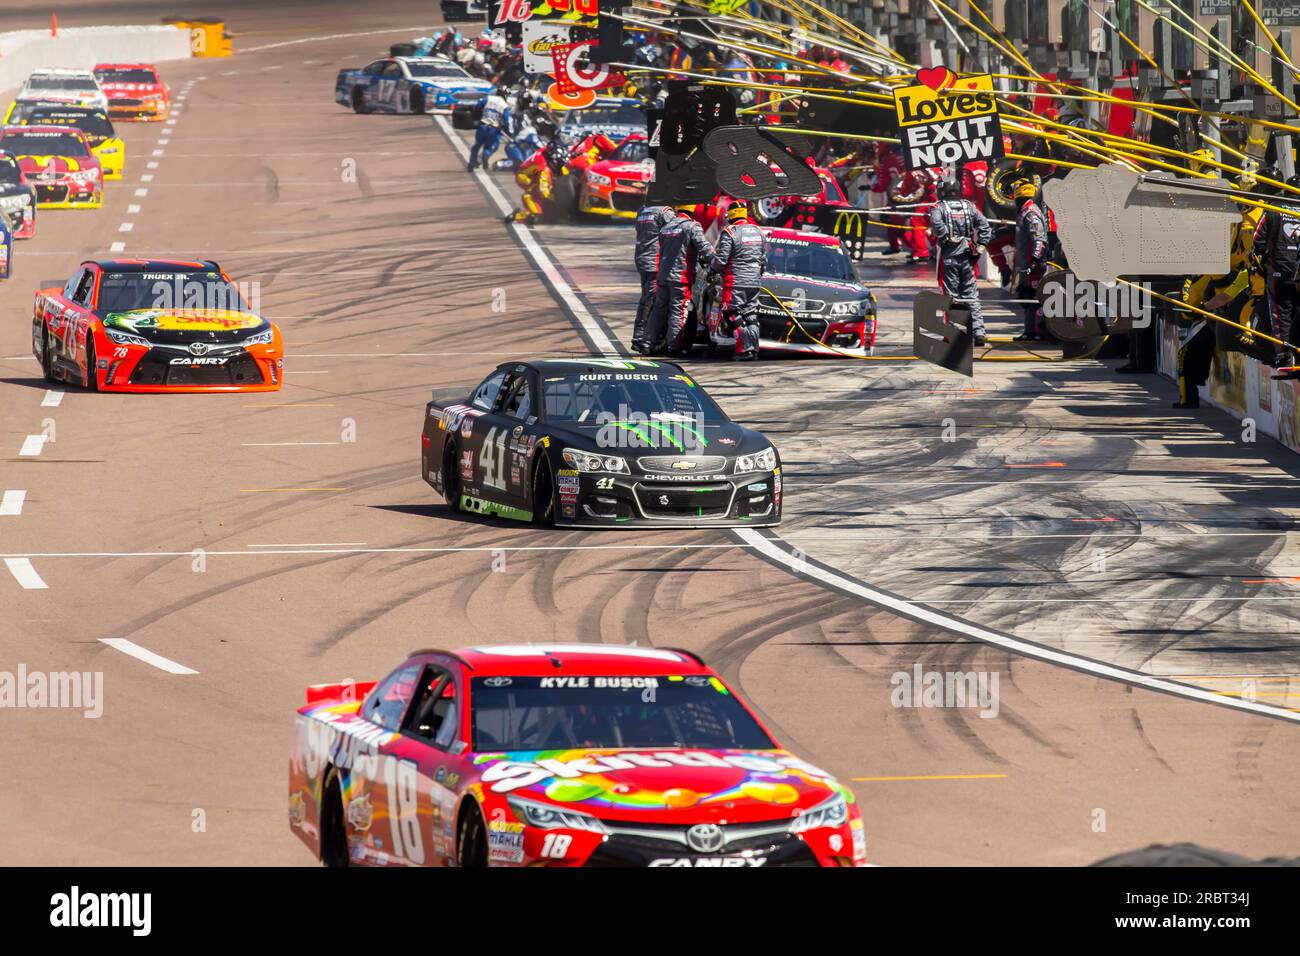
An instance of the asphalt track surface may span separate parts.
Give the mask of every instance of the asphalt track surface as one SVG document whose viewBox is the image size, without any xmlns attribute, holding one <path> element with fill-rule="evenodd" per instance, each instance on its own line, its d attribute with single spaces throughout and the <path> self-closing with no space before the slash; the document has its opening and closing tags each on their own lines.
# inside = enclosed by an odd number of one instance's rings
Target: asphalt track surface
<svg viewBox="0 0 1300 956">
<path fill-rule="evenodd" d="M 381 676 L 410 648 L 526 639 L 679 645 L 699 652 L 732 682 L 790 748 L 852 783 L 864 807 L 872 861 L 882 864 L 1080 864 L 1151 842 L 1193 841 L 1256 856 L 1293 852 L 1300 803 L 1296 729 L 1290 721 L 1163 694 L 1016 653 L 795 576 L 728 532 L 554 532 L 452 515 L 418 477 L 418 434 L 429 389 L 472 384 L 506 358 L 585 354 L 589 349 L 532 257 L 493 217 L 496 209 L 444 133 L 426 117 L 357 116 L 331 103 L 334 73 L 431 24 L 425 3 L 277 5 L 225 4 L 237 56 L 172 65 L 164 72 L 177 93 L 193 81 L 172 126 L 125 126 L 129 166 L 101 212 L 44 212 L 0 297 L 0 490 L 27 493 L 0 514 L 0 669 L 103 671 L 104 716 L 92 721 L 70 711 L 3 710 L 0 759 L 10 772 L 8 811 L 0 822 L 0 862 L 47 864 L 310 864 L 287 825 L 285 780 L 293 712 L 309 682 Z M 694 370 L 736 417 L 764 428 L 784 451 L 791 479 L 784 537 L 815 561 L 957 617 L 1125 667 L 1196 681 L 1260 673 L 1257 699 L 1295 708 L 1289 676 L 1300 672 L 1292 613 L 1285 600 L 1206 605 L 1214 597 L 1255 594 L 1227 578 L 1284 578 L 1296 463 L 1266 446 L 1233 444 L 1226 418 L 1166 416 L 1163 395 L 1114 382 L 1102 366 L 1007 367 L 967 388 L 935 370 L 807 362 L 747 369 L 700 363 Z M 216 257 L 238 280 L 259 282 L 263 310 L 286 331 L 286 388 L 268 396 L 130 396 L 47 389 L 28 353 L 32 289 L 122 242 L 125 253 Z M 539 230 L 535 237 L 615 335 L 627 324 L 625 281 L 605 264 L 628 254 L 624 229 L 580 225 Z M 889 677 L 920 664 L 925 670 L 998 672 L 999 715 L 985 720 L 973 709 L 894 708 Z M 1135 562 L 1074 582 L 1086 539 L 1067 544 L 1021 533 L 1078 517 L 1125 518 Z M 1045 455 L 1069 462 L 1070 479 L 1113 483 L 1099 496 L 997 467 Z M 1173 527 L 1197 534 L 1277 519 L 1266 540 L 1158 538 L 1165 526 L 1140 508 L 1178 514 Z M 189 7 L 82 4 L 83 22 L 139 22 Z M 998 424 L 996 437 L 932 442 L 953 388 L 962 425 Z M 1071 418 L 1153 444 L 1144 464 L 1132 438 L 1103 438 L 1068 428 Z M 895 343 L 905 341 L 904 288 L 885 312 Z M 1123 405 L 1092 389 L 1121 389 Z M 1174 458 L 1160 444 L 1192 444 Z"/>
</svg>

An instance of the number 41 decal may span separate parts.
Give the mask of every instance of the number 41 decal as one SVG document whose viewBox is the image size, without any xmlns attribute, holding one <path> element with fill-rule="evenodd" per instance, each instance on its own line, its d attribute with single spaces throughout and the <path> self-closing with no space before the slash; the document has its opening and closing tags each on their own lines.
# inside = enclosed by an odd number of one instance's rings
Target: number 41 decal
<svg viewBox="0 0 1300 956">
<path fill-rule="evenodd" d="M 484 485 L 504 490 L 506 486 L 506 442 L 507 430 L 494 427 L 487 432 L 480 455 L 480 462 L 484 471 Z"/>
</svg>

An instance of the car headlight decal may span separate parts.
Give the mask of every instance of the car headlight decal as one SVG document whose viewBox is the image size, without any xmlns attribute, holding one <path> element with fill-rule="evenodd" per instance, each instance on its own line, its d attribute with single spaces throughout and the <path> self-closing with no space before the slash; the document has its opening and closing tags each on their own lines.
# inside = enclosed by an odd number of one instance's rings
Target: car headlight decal
<svg viewBox="0 0 1300 956">
<path fill-rule="evenodd" d="M 274 338 L 274 330 L 269 328 L 263 331 L 243 340 L 240 344 L 245 347 L 253 345 L 264 344 L 270 344 Z"/>
<path fill-rule="evenodd" d="M 562 452 L 562 457 L 565 463 L 583 473 L 604 472 L 620 473 L 624 474 L 629 473 L 628 465 L 625 459 L 615 456 L 607 456 L 572 448 L 565 448 Z"/>
<path fill-rule="evenodd" d="M 105 331 L 109 339 L 113 342 L 120 345 L 132 345 L 146 347 L 151 347 L 151 343 L 145 338 L 127 333 L 113 328 L 107 328 Z"/>
<path fill-rule="evenodd" d="M 507 800 L 517 819 L 528 826 L 543 830 L 560 829 L 574 829 L 600 833 L 606 832 L 604 825 L 596 816 L 569 808 L 533 801 L 510 793 Z"/>
<path fill-rule="evenodd" d="M 741 474 L 759 471 L 773 471 L 776 466 L 776 456 L 775 449 L 770 446 L 755 455 L 744 455 L 737 457 L 735 467 L 735 474 Z"/>
<path fill-rule="evenodd" d="M 847 804 L 841 793 L 837 793 L 795 818 L 790 827 L 790 832 L 796 834 L 815 829 L 842 827 L 848 820 Z"/>
</svg>

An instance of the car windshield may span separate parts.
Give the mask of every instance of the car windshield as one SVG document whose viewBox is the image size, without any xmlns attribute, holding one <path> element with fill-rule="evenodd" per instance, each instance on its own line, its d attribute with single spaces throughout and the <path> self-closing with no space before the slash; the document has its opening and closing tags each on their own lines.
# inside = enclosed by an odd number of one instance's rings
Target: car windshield
<svg viewBox="0 0 1300 956">
<path fill-rule="evenodd" d="M 99 138 L 106 138 L 114 136 L 114 130 L 106 114 L 102 112 L 80 112 L 44 107 L 33 109 L 24 121 L 28 125 L 43 125 L 73 127 L 81 130 L 90 137 Z"/>
<path fill-rule="evenodd" d="M 593 371 L 542 377 L 545 413 L 547 422 L 567 422 L 603 426 L 619 422 L 632 422 L 632 432 L 640 431 L 643 437 L 666 430 L 664 423 L 686 425 L 715 425 L 729 421 L 725 415 L 691 378 L 674 370 L 616 371 Z M 657 441 L 646 440 L 646 444 L 657 445 Z"/>
<path fill-rule="evenodd" d="M 68 157 L 83 157 L 88 155 L 86 144 L 82 138 L 71 133 L 45 132 L 8 132 L 0 136 L 0 148 L 9 153 L 17 155 L 32 156 L 54 155 Z"/>
<path fill-rule="evenodd" d="M 139 69 L 109 69 L 96 71 L 95 74 L 101 83 L 121 83 L 154 84 L 158 82 L 156 75 L 149 70 Z"/>
<path fill-rule="evenodd" d="M 108 272 L 103 275 L 99 287 L 98 310 L 105 312 L 118 312 L 155 309 L 213 309 L 245 312 L 250 311 L 233 285 L 216 272 Z"/>
<path fill-rule="evenodd" d="M 855 281 L 855 276 L 851 262 L 840 247 L 795 240 L 774 240 L 769 238 L 766 248 L 766 271 L 770 273 L 848 281 Z"/>
<path fill-rule="evenodd" d="M 32 77 L 28 82 L 28 88 L 38 90 L 81 92 L 94 92 L 99 88 L 92 78 L 72 77 Z"/>
<path fill-rule="evenodd" d="M 643 138 L 629 138 L 622 142 L 612 155 L 612 159 L 630 162 L 639 162 L 648 158 L 648 142 Z"/>
<path fill-rule="evenodd" d="M 770 750 L 777 745 L 720 681 L 705 676 L 643 677 L 489 677 L 472 679 L 473 748 L 476 752 L 559 750 L 578 748 L 681 748 Z"/>
<path fill-rule="evenodd" d="M 435 63 L 408 63 L 407 67 L 411 76 L 417 78 L 436 78 L 440 77 L 465 78 L 469 75 L 458 66 L 448 63 L 443 64 Z"/>
<path fill-rule="evenodd" d="M 645 122 L 644 112 L 634 102 L 621 104 L 599 105 L 584 109 L 570 111 L 566 119 L 566 124 L 589 126 L 614 125 L 639 125 Z"/>
</svg>

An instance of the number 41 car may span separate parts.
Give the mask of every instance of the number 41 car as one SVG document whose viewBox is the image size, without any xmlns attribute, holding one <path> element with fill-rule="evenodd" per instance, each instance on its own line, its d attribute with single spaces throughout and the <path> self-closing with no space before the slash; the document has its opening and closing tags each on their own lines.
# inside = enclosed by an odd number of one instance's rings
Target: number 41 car
<svg viewBox="0 0 1300 956">
<path fill-rule="evenodd" d="M 677 365 L 661 361 L 592 358 L 503 363 L 467 396 L 442 401 L 437 393 L 427 406 L 421 440 L 421 475 L 455 509 L 548 525 L 598 527 L 688 527 L 771 526 L 781 521 L 782 472 L 779 454 L 763 435 L 732 422 L 695 380 Z"/>
<path fill-rule="evenodd" d="M 852 790 L 780 747 L 751 711 L 713 671 L 687 651 L 601 644 L 497 646 L 417 651 L 379 682 L 311 686 L 296 718 L 296 740 L 289 766 L 288 813 L 291 830 L 327 866 L 509 866 L 668 867 L 857 866 L 866 864 L 866 833 Z"/>
<path fill-rule="evenodd" d="M 249 392 L 279 390 L 283 375 L 283 346 L 278 328 L 251 310 L 236 285 L 213 261 L 116 259 L 85 262 L 63 287 L 46 288 L 36 292 L 33 321 L 33 351 L 47 380 L 81 384 L 94 391 L 141 392 Z"/>
</svg>

